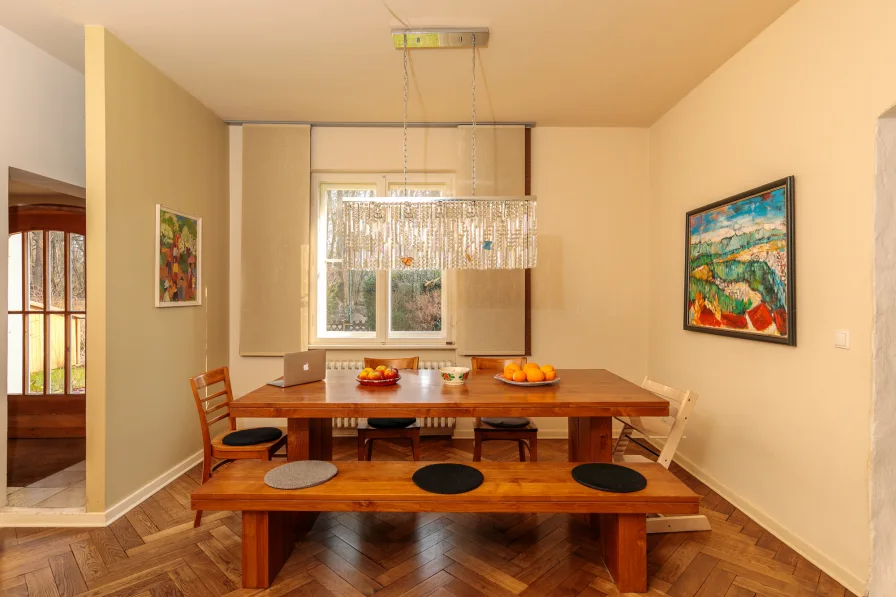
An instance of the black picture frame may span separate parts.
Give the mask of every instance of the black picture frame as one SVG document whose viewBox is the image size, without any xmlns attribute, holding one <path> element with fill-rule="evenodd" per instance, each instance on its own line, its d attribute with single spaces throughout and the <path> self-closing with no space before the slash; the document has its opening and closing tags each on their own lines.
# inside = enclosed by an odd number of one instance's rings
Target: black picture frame
<svg viewBox="0 0 896 597">
<path fill-rule="evenodd" d="M 684 298 L 683 309 L 683 330 L 751 340 L 795 346 L 797 341 L 796 284 L 795 223 L 795 176 L 789 176 L 713 203 L 688 211 L 685 220 Z M 782 336 L 750 331 L 742 331 L 725 327 L 714 327 L 706 325 L 696 325 L 692 322 L 691 311 L 691 282 L 692 278 L 691 261 L 691 231 L 693 218 L 722 207 L 753 199 L 783 188 L 785 195 L 785 244 L 786 264 L 784 270 L 786 274 L 784 297 L 787 335 Z"/>
</svg>

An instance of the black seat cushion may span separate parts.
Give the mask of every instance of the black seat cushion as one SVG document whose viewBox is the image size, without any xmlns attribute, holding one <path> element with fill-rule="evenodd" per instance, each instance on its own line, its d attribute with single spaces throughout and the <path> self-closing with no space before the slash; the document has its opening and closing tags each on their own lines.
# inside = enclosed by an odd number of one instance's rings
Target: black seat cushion
<svg viewBox="0 0 896 597">
<path fill-rule="evenodd" d="M 260 427 L 240 430 L 229 433 L 222 439 L 222 443 L 229 446 L 248 446 L 260 444 L 277 440 L 283 435 L 281 429 L 270 427 Z"/>
<path fill-rule="evenodd" d="M 412 425 L 416 422 L 416 418 L 368 418 L 367 422 L 369 426 L 380 429 L 391 429 L 406 428 Z"/>
<path fill-rule="evenodd" d="M 526 427 L 530 422 L 529 418 L 519 417 L 491 417 L 487 418 L 481 418 L 482 422 L 494 427 L 509 428 L 517 428 Z"/>
<path fill-rule="evenodd" d="M 572 471 L 573 479 L 584 486 L 594 489 L 618 493 L 627 493 L 639 491 L 646 487 L 647 481 L 643 475 L 633 469 L 620 465 L 608 463 L 587 463 L 575 467 Z"/>
<path fill-rule="evenodd" d="M 484 480 L 483 474 L 477 469 L 467 465 L 452 463 L 440 463 L 422 467 L 413 474 L 412 479 L 415 484 L 426 492 L 449 495 L 464 493 L 475 489 L 481 485 Z"/>
</svg>

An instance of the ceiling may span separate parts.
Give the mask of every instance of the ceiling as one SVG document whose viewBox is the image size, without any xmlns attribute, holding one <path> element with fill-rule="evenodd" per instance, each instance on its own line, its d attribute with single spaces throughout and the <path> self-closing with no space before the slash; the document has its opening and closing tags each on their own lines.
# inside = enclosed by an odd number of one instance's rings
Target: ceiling
<svg viewBox="0 0 896 597">
<path fill-rule="evenodd" d="M 243 0 L 154 0 L 150 2 L 113 0 L 3 0 L 0 24 L 83 71 L 83 24 L 102 24 L 225 119 L 351 122 L 396 122 L 402 119 L 402 55 L 391 46 L 390 30 L 404 23 L 412 27 L 490 27 L 490 47 L 479 50 L 478 120 L 518 121 L 550 126 L 645 126 L 653 123 L 694 87 L 797 1 L 791 0 L 269 0 L 254 3 Z M 411 50 L 412 81 L 409 114 L 410 121 L 466 121 L 470 119 L 470 50 Z"/>
</svg>

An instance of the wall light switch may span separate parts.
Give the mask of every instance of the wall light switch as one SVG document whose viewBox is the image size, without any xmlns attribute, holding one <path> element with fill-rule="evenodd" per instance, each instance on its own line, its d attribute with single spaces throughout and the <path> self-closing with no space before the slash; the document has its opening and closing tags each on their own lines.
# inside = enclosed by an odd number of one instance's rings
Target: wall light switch
<svg viewBox="0 0 896 597">
<path fill-rule="evenodd" d="M 835 347 L 842 349 L 849 349 L 850 345 L 850 335 L 849 331 L 841 330 L 835 332 Z"/>
</svg>

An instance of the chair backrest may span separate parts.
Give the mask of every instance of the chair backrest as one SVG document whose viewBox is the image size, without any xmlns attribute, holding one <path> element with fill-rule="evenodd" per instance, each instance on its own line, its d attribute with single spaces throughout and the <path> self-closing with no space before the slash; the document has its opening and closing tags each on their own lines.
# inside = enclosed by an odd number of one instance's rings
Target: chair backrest
<svg viewBox="0 0 896 597">
<path fill-rule="evenodd" d="M 211 441 L 210 426 L 225 419 L 229 419 L 229 426 L 231 431 L 236 430 L 236 420 L 230 416 L 229 404 L 233 399 L 228 367 L 221 368 L 206 372 L 191 378 L 190 382 L 200 421 L 203 440 L 203 449 L 208 452 L 207 456 L 210 457 L 211 449 Z M 207 392 L 205 397 L 201 396 L 200 392 L 208 387 L 223 383 L 223 388 L 213 393 Z"/>
<path fill-rule="evenodd" d="M 685 427 L 693 409 L 698 395 L 690 390 L 681 390 L 659 383 L 646 376 L 642 384 L 643 388 L 669 401 L 670 413 L 668 417 L 619 417 L 619 420 L 648 439 L 663 439 L 664 443 L 659 455 L 657 462 L 668 468 L 683 436 Z"/>
<path fill-rule="evenodd" d="M 475 356 L 471 358 L 471 368 L 473 371 L 482 370 L 503 370 L 508 364 L 516 364 L 521 367 L 525 365 L 527 361 L 526 357 L 510 357 L 506 358 L 498 357 L 477 357 Z"/>
<path fill-rule="evenodd" d="M 384 359 L 374 358 L 364 358 L 364 367 L 376 368 L 378 366 L 384 366 L 400 370 L 418 370 L 419 360 L 418 356 L 413 357 Z"/>
</svg>

